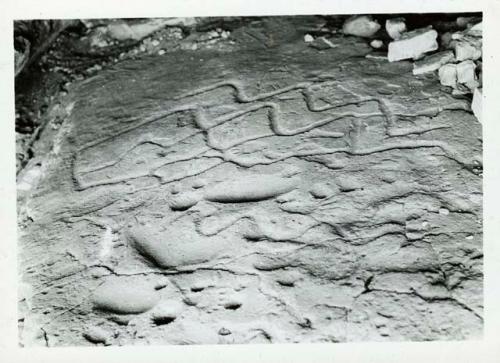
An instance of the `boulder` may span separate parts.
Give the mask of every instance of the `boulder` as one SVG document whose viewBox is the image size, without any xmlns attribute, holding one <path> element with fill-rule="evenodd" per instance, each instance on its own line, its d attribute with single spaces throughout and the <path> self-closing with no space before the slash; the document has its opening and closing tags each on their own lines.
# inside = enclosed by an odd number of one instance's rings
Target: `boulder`
<svg viewBox="0 0 500 363">
<path fill-rule="evenodd" d="M 454 61 L 454 53 L 449 50 L 447 51 L 443 51 L 426 57 L 420 61 L 415 62 L 414 65 L 413 74 L 416 75 L 422 74 L 435 71 L 445 64 Z"/>
<path fill-rule="evenodd" d="M 353 35 L 361 37 L 370 37 L 374 35 L 381 27 L 379 23 L 370 16 L 364 15 L 360 16 L 355 16 L 350 18 L 346 20 L 343 26 L 343 34 Z"/>
<path fill-rule="evenodd" d="M 391 38 L 397 41 L 406 30 L 405 18 L 394 18 L 392 19 L 387 19 L 385 25 L 385 27 L 386 31 Z"/>
<path fill-rule="evenodd" d="M 436 40 L 438 35 L 436 31 L 429 27 L 419 29 L 403 34 L 400 39 L 389 43 L 388 55 L 388 59 L 390 62 L 407 59 L 416 59 L 420 57 L 425 53 L 438 49 L 438 44 Z"/>
</svg>

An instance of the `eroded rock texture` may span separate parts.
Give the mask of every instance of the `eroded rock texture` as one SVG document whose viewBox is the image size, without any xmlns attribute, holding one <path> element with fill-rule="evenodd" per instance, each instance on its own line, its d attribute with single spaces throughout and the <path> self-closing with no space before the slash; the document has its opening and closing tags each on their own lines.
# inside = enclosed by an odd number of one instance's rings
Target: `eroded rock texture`
<svg viewBox="0 0 500 363">
<path fill-rule="evenodd" d="M 20 267 L 24 286 L 20 301 L 21 342 L 26 345 L 85 345 L 300 342 L 466 339 L 482 335 L 482 250 L 481 129 L 466 99 L 456 99 L 441 89 L 437 77 L 414 77 L 411 63 L 365 58 L 370 46 L 353 39 L 338 37 L 338 47 L 322 51 L 307 46 L 299 37 L 283 41 L 278 37 L 265 46 L 231 52 L 203 51 L 178 51 L 165 56 L 126 61 L 80 84 L 69 96 L 75 103 L 42 167 L 40 180 L 27 199 L 20 231 Z"/>
</svg>

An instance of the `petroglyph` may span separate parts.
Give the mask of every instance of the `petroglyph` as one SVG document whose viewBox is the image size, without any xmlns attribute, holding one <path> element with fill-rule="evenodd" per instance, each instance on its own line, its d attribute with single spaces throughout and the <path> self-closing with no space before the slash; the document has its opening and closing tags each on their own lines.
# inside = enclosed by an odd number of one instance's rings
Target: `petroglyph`
<svg viewBox="0 0 500 363">
<path fill-rule="evenodd" d="M 449 127 L 445 125 L 424 126 L 409 128 L 397 128 L 398 116 L 413 117 L 424 115 L 436 115 L 447 109 L 466 109 L 461 102 L 456 106 L 430 108 L 414 114 L 392 112 L 391 108 L 383 98 L 360 96 L 340 85 L 338 87 L 354 96 L 356 101 L 333 105 L 316 106 L 312 86 L 317 90 L 323 83 L 300 83 L 275 90 L 251 96 L 246 93 L 241 83 L 236 81 L 220 82 L 179 96 L 174 99 L 187 102 L 188 106 L 175 107 L 164 116 L 140 124 L 115 136 L 84 148 L 79 152 L 74 173 L 81 189 L 120 182 L 143 176 L 158 175 L 162 178 L 162 182 L 166 183 L 202 173 L 204 169 L 188 168 L 197 172 L 182 172 L 171 178 L 170 171 L 162 171 L 170 165 L 190 161 L 210 150 L 221 152 L 210 156 L 247 167 L 259 164 L 267 164 L 285 160 L 292 157 L 323 155 L 344 152 L 353 155 L 364 155 L 394 149 L 408 149 L 422 147 L 439 147 L 445 155 L 470 169 L 473 161 L 460 157 L 447 143 L 438 141 L 404 142 L 365 149 L 358 147 L 361 120 L 381 116 L 385 119 L 386 134 L 390 137 L 399 137 L 414 134 L 419 134 Z M 318 147 L 304 152 L 281 155 L 272 160 L 251 162 L 234 155 L 231 151 L 239 145 L 270 137 L 288 137 L 300 135 L 313 137 L 344 138 L 344 132 L 327 132 L 319 128 L 345 118 L 355 118 L 358 129 L 347 140 L 348 147 L 328 150 Z M 238 111 L 228 112 L 210 119 L 208 110 L 210 105 L 192 105 L 192 97 L 202 95 L 204 99 L 211 98 L 210 92 L 221 88 L 228 88 L 234 91 L 233 100 L 228 97 L 226 103 L 234 102 L 237 107 L 249 103 L 253 104 Z M 180 128 L 173 126 L 169 119 L 179 112 L 194 121 Z M 286 103 L 279 99 L 272 101 L 277 96 L 299 92 L 300 97 L 297 103 L 296 98 L 291 98 L 294 106 L 288 107 Z M 373 112 L 356 112 L 356 108 L 360 104 L 377 103 L 378 109 Z M 293 115 L 300 115 L 300 124 L 291 129 L 285 126 Z M 303 102 L 306 107 L 295 110 L 296 104 Z M 320 114 L 323 118 L 314 121 L 315 114 Z M 119 143 L 122 148 L 112 148 L 113 143 Z M 92 160 L 99 159 L 99 165 L 92 165 Z M 257 114 L 256 119 L 250 118 L 253 113 Z M 331 81 L 324 83 L 331 85 Z"/>
<path fill-rule="evenodd" d="M 303 36 L 271 48 L 233 52 L 205 51 L 171 51 L 168 56 L 129 61 L 84 82 L 67 97 L 77 98 L 57 155 L 50 155 L 40 169 L 40 183 L 32 189 L 22 220 L 20 251 L 22 281 L 28 288 L 21 292 L 20 314 L 25 318 L 22 337 L 25 344 L 78 345 L 268 343 L 457 339 L 479 337 L 482 329 L 482 134 L 466 100 L 451 97 L 433 77 L 415 77 L 406 62 L 386 62 L 364 57 L 370 48 L 352 44 L 348 37 L 333 35 L 337 48 L 319 51 L 302 43 Z"/>
</svg>

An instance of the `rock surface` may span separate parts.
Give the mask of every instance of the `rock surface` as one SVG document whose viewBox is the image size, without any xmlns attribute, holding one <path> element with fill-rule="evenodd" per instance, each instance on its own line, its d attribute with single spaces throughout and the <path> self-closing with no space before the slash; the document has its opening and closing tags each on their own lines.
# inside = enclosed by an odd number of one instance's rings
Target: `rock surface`
<svg viewBox="0 0 500 363">
<path fill-rule="evenodd" d="M 244 27 L 231 34 L 237 44 L 231 49 L 205 49 L 179 48 L 163 56 L 150 56 L 121 62 L 74 86 L 67 96 L 68 112 L 57 132 L 40 134 L 40 141 L 51 146 L 33 174 L 33 185 L 19 190 L 19 263 L 23 290 L 20 294 L 20 326 L 23 345 L 231 344 L 238 343 L 456 340 L 481 337 L 483 322 L 482 281 L 482 229 L 481 126 L 471 113 L 469 100 L 452 98 L 435 77 L 414 77 L 410 62 L 393 63 L 365 56 L 374 50 L 364 41 L 338 34 L 328 39 L 339 47 L 319 51 L 304 42 L 304 35 L 287 23 L 274 23 Z M 433 30 L 422 35 L 429 38 L 419 50 L 399 51 L 411 57 L 432 47 Z M 398 42 L 415 42 L 413 37 Z"/>
</svg>

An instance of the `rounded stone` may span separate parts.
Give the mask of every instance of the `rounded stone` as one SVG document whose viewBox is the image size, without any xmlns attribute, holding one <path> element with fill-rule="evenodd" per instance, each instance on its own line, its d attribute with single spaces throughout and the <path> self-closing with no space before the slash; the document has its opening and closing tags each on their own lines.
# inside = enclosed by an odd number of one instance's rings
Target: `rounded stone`
<svg viewBox="0 0 500 363">
<path fill-rule="evenodd" d="M 121 314 L 135 314 L 144 312 L 152 308 L 158 301 L 158 295 L 153 287 L 149 284 L 136 279 L 116 278 L 105 282 L 95 290 L 92 297 L 92 301 L 96 309 Z"/>
</svg>

